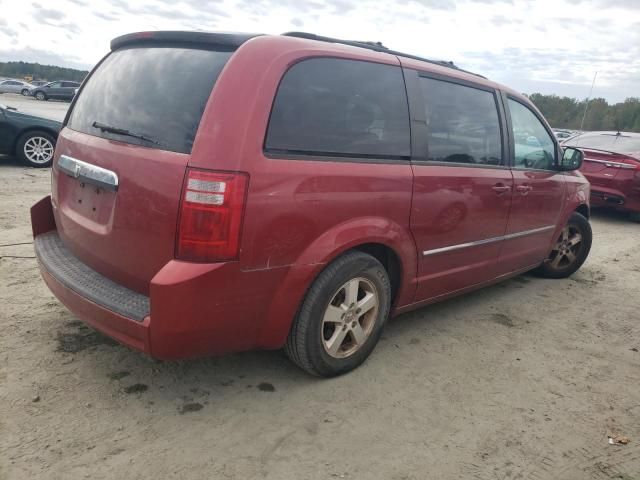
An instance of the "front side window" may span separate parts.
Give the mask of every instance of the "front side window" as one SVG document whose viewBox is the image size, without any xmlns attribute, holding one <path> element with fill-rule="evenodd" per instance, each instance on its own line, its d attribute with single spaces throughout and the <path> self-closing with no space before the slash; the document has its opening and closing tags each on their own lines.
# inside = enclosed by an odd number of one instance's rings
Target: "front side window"
<svg viewBox="0 0 640 480">
<path fill-rule="evenodd" d="M 61 82 L 54 82 L 50 84 L 49 83 L 49 87 L 54 88 L 59 88 L 61 86 Z"/>
<path fill-rule="evenodd" d="M 289 69 L 281 81 L 273 106 L 265 142 L 265 150 L 276 153 L 303 154 L 327 156 L 398 158 L 408 158 L 410 154 L 410 134 L 408 108 L 402 72 L 398 67 L 367 62 L 330 58 L 315 58 L 300 62 Z"/>
<path fill-rule="evenodd" d="M 489 165 L 502 165 L 502 148 L 500 124 L 495 96 L 492 92 L 444 81 L 421 77 L 420 82 L 425 105 L 426 118 L 428 130 L 428 145 L 427 160 L 437 162 Z"/>
<path fill-rule="evenodd" d="M 509 99 L 508 102 L 512 124 L 512 130 L 515 147 L 515 161 L 514 166 L 517 168 L 554 170 L 555 160 L 555 143 L 552 138 L 536 115 L 527 107 L 516 101 Z"/>
</svg>

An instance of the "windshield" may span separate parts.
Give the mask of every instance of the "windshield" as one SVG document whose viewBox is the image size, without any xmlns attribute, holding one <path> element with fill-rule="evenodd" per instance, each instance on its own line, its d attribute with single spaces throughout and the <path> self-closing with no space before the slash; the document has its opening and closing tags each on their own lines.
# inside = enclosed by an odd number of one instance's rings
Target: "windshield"
<svg viewBox="0 0 640 480">
<path fill-rule="evenodd" d="M 623 134 L 618 135 L 614 133 L 593 133 L 587 134 L 579 135 L 565 142 L 565 146 L 590 149 L 599 150 L 623 154 L 635 153 L 640 151 L 640 136 L 631 136 Z"/>
<path fill-rule="evenodd" d="M 186 153 L 190 153 L 204 108 L 219 74 L 233 52 L 227 52 L 170 46 L 145 46 L 117 50 L 108 56 L 88 80 L 79 95 L 69 118 L 67 127 L 84 133 L 147 147 Z M 134 137 L 121 132 L 135 132 Z"/>
</svg>

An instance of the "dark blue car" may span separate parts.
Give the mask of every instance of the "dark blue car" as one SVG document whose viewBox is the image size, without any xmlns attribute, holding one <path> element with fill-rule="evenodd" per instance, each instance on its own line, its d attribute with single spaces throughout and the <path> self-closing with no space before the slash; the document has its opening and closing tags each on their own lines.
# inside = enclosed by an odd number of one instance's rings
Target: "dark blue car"
<svg viewBox="0 0 640 480">
<path fill-rule="evenodd" d="M 57 137 L 63 125 L 59 122 L 19 112 L 14 108 L 0 104 L 0 154 L 14 155 L 27 165 L 35 167 L 49 167 L 52 162 Z"/>
</svg>

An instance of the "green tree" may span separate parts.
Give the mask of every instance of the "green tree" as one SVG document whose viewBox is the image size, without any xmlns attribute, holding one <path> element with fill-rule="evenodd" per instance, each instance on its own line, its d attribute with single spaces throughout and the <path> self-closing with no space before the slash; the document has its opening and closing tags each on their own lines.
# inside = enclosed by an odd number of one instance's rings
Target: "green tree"
<svg viewBox="0 0 640 480">
<path fill-rule="evenodd" d="M 588 103 L 587 113 L 584 119 L 584 130 L 614 130 L 640 132 L 640 98 L 631 97 L 620 103 L 609 105 L 605 99 L 601 98 L 591 99 Z M 585 110 L 586 100 L 579 101 L 574 98 L 535 93 L 528 96 L 544 115 L 552 126 L 556 128 L 579 129 Z"/>
</svg>

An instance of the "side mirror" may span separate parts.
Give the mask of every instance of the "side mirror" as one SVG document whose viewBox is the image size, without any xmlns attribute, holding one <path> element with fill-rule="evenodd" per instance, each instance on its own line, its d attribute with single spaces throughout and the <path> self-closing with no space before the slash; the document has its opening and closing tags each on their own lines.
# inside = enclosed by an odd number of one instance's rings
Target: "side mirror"
<svg viewBox="0 0 640 480">
<path fill-rule="evenodd" d="M 582 151 L 571 147 L 566 147 L 562 150 L 564 150 L 563 155 L 560 161 L 559 170 L 562 171 L 571 171 L 578 170 L 582 166 L 584 155 Z"/>
</svg>

